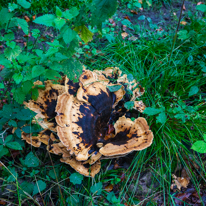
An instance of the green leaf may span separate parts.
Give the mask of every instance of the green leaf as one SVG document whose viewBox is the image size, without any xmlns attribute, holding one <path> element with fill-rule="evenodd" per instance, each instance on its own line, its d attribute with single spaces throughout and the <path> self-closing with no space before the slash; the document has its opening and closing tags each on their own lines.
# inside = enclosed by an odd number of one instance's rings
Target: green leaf
<svg viewBox="0 0 206 206">
<path fill-rule="evenodd" d="M 67 45 L 68 44 L 77 36 L 77 33 L 73 30 L 68 27 L 67 27 L 63 34 L 63 39 Z"/>
<path fill-rule="evenodd" d="M 38 88 L 32 88 L 31 92 L 32 94 L 32 99 L 36 101 L 38 99 L 39 93 Z"/>
<path fill-rule="evenodd" d="M 130 101 L 125 103 L 124 102 L 124 107 L 129 110 L 133 109 L 134 105 L 134 101 Z"/>
<path fill-rule="evenodd" d="M 204 12 L 206 12 L 206 5 L 204 4 L 199 4 L 201 5 L 197 5 L 196 8 L 198 10 Z"/>
<path fill-rule="evenodd" d="M 20 104 L 22 104 L 24 100 L 26 95 L 24 94 L 21 88 L 19 88 L 15 90 L 13 94 L 13 96 L 16 102 Z"/>
<path fill-rule="evenodd" d="M 47 57 L 52 55 L 58 52 L 58 48 L 54 47 L 50 47 L 47 51 L 47 53 L 45 54 Z"/>
<path fill-rule="evenodd" d="M 62 16 L 62 12 L 58 6 L 56 6 L 56 15 L 57 17 L 61 17 Z"/>
<path fill-rule="evenodd" d="M 100 195 L 102 191 L 102 183 L 100 182 L 98 183 L 94 184 L 96 185 L 91 186 L 90 191 L 95 195 Z"/>
<path fill-rule="evenodd" d="M 15 48 L 16 44 L 16 42 L 12 41 L 7 41 L 6 44 L 7 46 L 12 48 L 13 50 Z"/>
<path fill-rule="evenodd" d="M 37 78 L 35 77 L 41 76 L 41 73 L 42 75 L 45 71 L 45 68 L 44 67 L 40 65 L 37 65 L 33 67 L 32 70 L 32 78 Z"/>
<path fill-rule="evenodd" d="M 15 48 L 14 49 L 8 48 L 7 47 L 4 51 L 4 54 L 7 59 L 11 61 L 17 57 L 21 52 L 21 48 L 19 46 L 15 46 Z"/>
<path fill-rule="evenodd" d="M 146 107 L 143 113 L 149 115 L 150 116 L 155 115 L 163 111 L 162 109 L 158 109 L 149 107 Z"/>
<path fill-rule="evenodd" d="M 206 143 L 206 132 L 204 135 L 203 133 L 203 138 Z"/>
<path fill-rule="evenodd" d="M 202 153 L 206 153 L 206 142 L 202 141 L 198 141 L 196 142 L 192 145 L 191 149 L 195 150 L 197 152 Z"/>
<path fill-rule="evenodd" d="M 72 174 L 71 174 L 69 178 L 70 178 L 70 183 L 71 181 L 74 185 L 78 184 L 81 184 L 83 179 L 83 175 L 82 175 L 78 173 L 74 173 Z"/>
<path fill-rule="evenodd" d="M 32 4 L 25 0 L 17 0 L 17 3 L 22 6 L 22 7 L 26 9 L 30 8 L 31 5 Z"/>
<path fill-rule="evenodd" d="M 8 125 L 13 127 L 17 127 L 17 123 L 13 120 L 10 120 L 8 123 Z"/>
<path fill-rule="evenodd" d="M 185 40 L 190 37 L 189 36 L 189 35 L 187 30 L 180 30 L 178 33 L 178 39 Z"/>
<path fill-rule="evenodd" d="M 10 12 L 9 12 L 7 8 L 2 8 L 0 12 L 0 25 L 3 25 L 9 22 L 10 19 L 11 21 L 11 17 L 12 18 L 14 14 Z"/>
<path fill-rule="evenodd" d="M 15 73 L 12 77 L 16 83 L 17 84 L 18 84 L 22 81 L 23 77 L 21 73 Z"/>
<path fill-rule="evenodd" d="M 85 43 L 87 43 L 92 40 L 93 40 L 93 36 L 94 34 L 84 25 L 80 26 L 79 26 L 74 29 L 76 31 L 77 31 L 81 38 Z"/>
<path fill-rule="evenodd" d="M 39 36 L 40 32 L 40 30 L 38 29 L 33 29 L 31 32 L 33 37 L 36 38 Z M 42 49 L 41 51 L 43 52 Z"/>
<path fill-rule="evenodd" d="M 39 161 L 37 157 L 32 153 L 34 152 L 31 152 L 26 156 L 25 161 L 25 165 L 28 167 L 35 167 L 39 166 Z"/>
<path fill-rule="evenodd" d="M 68 204 L 68 206 L 72 205 L 70 206 L 79 205 L 80 200 L 78 195 L 73 195 L 73 194 L 67 198 L 66 201 Z"/>
<path fill-rule="evenodd" d="M 24 83 L 23 81 L 21 88 L 22 86 L 22 89 L 23 93 L 28 94 L 28 93 L 31 89 L 33 85 L 33 82 L 31 81 L 25 81 Z"/>
<path fill-rule="evenodd" d="M 59 176 L 59 169 L 57 168 L 55 168 L 55 172 L 54 171 L 54 169 L 50 170 L 49 172 L 49 176 L 54 179 L 56 179 L 55 173 L 56 173 L 57 177 Z"/>
<path fill-rule="evenodd" d="M 22 149 L 21 145 L 17 142 L 10 142 L 6 144 L 6 146 L 12 149 L 17 150 L 22 150 Z"/>
<path fill-rule="evenodd" d="M 69 10 L 65 10 L 67 11 L 63 12 L 63 16 L 68 20 L 70 20 L 75 17 L 79 14 L 79 10 L 75 7 L 73 7 Z"/>
<path fill-rule="evenodd" d="M 3 157 L 3 156 L 8 154 L 9 152 L 10 151 L 6 148 L 3 148 L 0 153 L 0 158 Z"/>
<path fill-rule="evenodd" d="M 146 15 L 142 15 L 138 17 L 138 20 L 145 20 L 146 17 L 144 16 Z"/>
<path fill-rule="evenodd" d="M 13 167 L 8 167 L 8 170 L 10 175 L 7 179 L 8 182 L 15 182 L 17 180 L 18 174 L 15 170 L 15 168 Z"/>
<path fill-rule="evenodd" d="M 12 32 L 10 32 L 4 35 L 4 40 L 7 41 L 11 41 L 15 39 L 14 33 Z"/>
<path fill-rule="evenodd" d="M 92 26 L 98 25 L 96 26 L 98 26 L 102 24 L 102 22 L 103 22 L 113 15 L 116 11 L 117 5 L 117 0 L 94 0 L 93 2 L 93 6 L 91 8 L 91 18 Z"/>
<path fill-rule="evenodd" d="M 161 112 L 156 118 L 157 122 L 156 120 L 157 124 L 159 121 L 159 123 L 164 124 L 166 122 L 167 118 L 166 114 L 164 113 L 166 112 Z"/>
<path fill-rule="evenodd" d="M 4 146 L 2 145 L 0 145 L 0 152 L 3 150 Z"/>
<path fill-rule="evenodd" d="M 4 143 L 6 144 L 12 140 L 13 139 L 13 135 L 8 135 L 5 140 Z"/>
<path fill-rule="evenodd" d="M 56 28 L 60 30 L 62 27 L 62 25 L 63 27 L 65 23 L 66 23 L 64 19 L 60 18 L 56 18 L 55 20 L 54 18 L 54 21 Z"/>
<path fill-rule="evenodd" d="M 18 127 L 15 131 L 16 136 L 19 138 L 21 138 L 21 131 Z"/>
<path fill-rule="evenodd" d="M 18 110 L 18 112 L 14 115 L 16 119 L 17 118 L 19 120 L 25 121 L 30 120 L 36 115 L 36 113 L 28 109 L 20 109 L 22 110 Z"/>
<path fill-rule="evenodd" d="M 107 88 L 108 88 L 110 92 L 115 92 L 119 90 L 120 88 L 121 90 L 122 85 L 115 85 L 111 86 L 107 86 Z"/>
<path fill-rule="evenodd" d="M 44 74 L 46 78 L 50 79 L 61 78 L 61 76 L 57 71 L 51 70 L 46 70 L 45 74 Z"/>
<path fill-rule="evenodd" d="M 27 36 L 28 34 L 28 24 L 25 19 L 15 18 L 16 20 L 16 26 L 20 26 L 23 31 Z"/>
<path fill-rule="evenodd" d="M 21 189 L 19 190 L 20 194 L 20 195 L 24 195 L 27 196 L 27 194 L 25 194 L 25 192 L 31 195 L 33 191 L 34 187 L 34 185 L 32 183 L 24 181 L 20 186 Z"/>
<path fill-rule="evenodd" d="M 43 15 L 35 19 L 34 22 L 35 23 L 47 26 L 53 26 L 53 22 L 56 17 L 54 15 L 50 14 L 46 14 L 44 15 Z"/>
<path fill-rule="evenodd" d="M 10 12 L 11 12 L 18 8 L 18 5 L 14 3 L 10 4 L 12 3 L 9 3 L 8 8 Z"/>
<path fill-rule="evenodd" d="M 134 78 L 132 74 L 128 74 L 127 77 L 128 81 L 131 82 L 135 79 Z"/>
<path fill-rule="evenodd" d="M 35 185 L 33 191 L 33 196 L 39 193 L 40 192 L 42 192 L 45 188 L 46 190 L 46 183 L 41 180 L 38 180 Z"/>
<path fill-rule="evenodd" d="M 4 89 L 5 87 L 3 83 L 0 83 L 0 89 Z"/>
<path fill-rule="evenodd" d="M 194 95 L 198 93 L 199 89 L 197 86 L 192 86 L 190 89 L 188 97 L 189 95 L 189 97 Z"/>
</svg>

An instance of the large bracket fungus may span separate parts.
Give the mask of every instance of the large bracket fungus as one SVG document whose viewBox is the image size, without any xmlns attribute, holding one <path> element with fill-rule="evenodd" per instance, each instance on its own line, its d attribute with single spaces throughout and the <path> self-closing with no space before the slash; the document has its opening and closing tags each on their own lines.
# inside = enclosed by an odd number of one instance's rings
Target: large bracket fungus
<svg viewBox="0 0 206 206">
<path fill-rule="evenodd" d="M 143 101 L 135 101 L 144 93 L 144 89 L 135 80 L 129 81 L 126 74 L 122 75 L 122 71 L 117 68 L 110 67 L 103 71 L 93 70 L 95 71 L 84 70 L 77 84 L 65 77 L 65 86 L 51 83 L 47 81 L 45 90 L 39 91 L 39 96 L 36 101 L 32 100 L 24 105 L 37 113 L 36 120 L 44 130 L 37 137 L 29 136 L 23 133 L 22 138 L 35 147 L 39 147 L 42 143 L 46 144 L 49 152 L 62 156 L 61 161 L 68 164 L 81 174 L 94 177 L 100 170 L 101 166 L 101 159 L 118 157 L 123 156 L 133 151 L 143 150 L 151 145 L 153 140 L 153 134 L 150 130 L 146 120 L 142 117 L 138 117 L 133 121 L 127 117 L 129 112 L 131 117 L 133 113 L 128 111 L 124 106 L 124 101 L 134 101 L 134 111 L 142 112 L 145 108 Z"/>
</svg>

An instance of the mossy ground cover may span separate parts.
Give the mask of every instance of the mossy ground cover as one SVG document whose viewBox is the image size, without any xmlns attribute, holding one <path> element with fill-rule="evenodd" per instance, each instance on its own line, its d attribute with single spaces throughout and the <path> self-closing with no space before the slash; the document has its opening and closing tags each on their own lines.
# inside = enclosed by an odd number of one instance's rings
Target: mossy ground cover
<svg viewBox="0 0 206 206">
<path fill-rule="evenodd" d="M 95 34 L 92 41 L 86 43 L 80 39 L 80 47 L 73 41 L 75 47 L 72 58 L 80 60 L 90 70 L 116 66 L 127 74 L 132 74 L 135 79 L 139 81 L 146 92 L 141 98 L 148 108 L 144 113 L 139 115 L 146 118 L 154 135 L 154 142 L 148 149 L 138 152 L 134 152 L 122 158 L 102 161 L 102 170 L 93 178 L 84 177 L 73 170 L 70 166 L 60 163 L 59 157 L 48 153 L 44 147 L 34 148 L 22 141 L 20 129 L 16 129 L 13 134 L 13 128 L 20 128 L 25 132 L 39 133 L 40 128 L 31 124 L 32 114 L 16 101 L 14 88 L 19 89 L 14 76 L 10 77 L 2 58 L 0 58 L 1 64 L 1 112 L 4 116 L 0 118 L 1 180 L 0 204 L 5 205 L 10 203 L 14 205 L 204 205 L 206 197 L 204 139 L 206 120 L 205 116 L 206 80 L 206 24 L 204 7 L 197 9 L 197 1 L 185 1 L 185 8 L 182 13 L 178 30 L 175 36 L 181 10 L 182 3 L 174 1 L 143 1 L 141 5 L 142 11 L 138 6 L 139 1 L 121 1 L 115 14 L 111 17 L 113 21 L 104 21 L 101 36 L 97 31 L 96 27 L 87 26 L 89 30 Z M 38 58 L 28 59 L 33 67 L 38 62 L 47 69 L 51 67 L 60 74 L 56 58 L 64 58 L 63 56 L 55 53 L 61 52 L 61 41 L 54 42 L 60 32 L 57 28 L 43 26 L 33 23 L 32 16 L 36 14 L 37 18 L 40 14 L 55 13 L 57 8 L 51 2 L 48 10 L 35 10 L 36 4 L 32 2 L 30 10 L 22 8 L 17 13 L 18 17 L 28 16 L 30 20 L 29 25 L 30 30 L 26 36 L 22 29 L 16 30 L 13 37 L 3 30 L 1 31 L 6 43 L 2 43 L 1 52 L 4 53 L 7 47 L 11 48 L 16 46 L 9 43 L 15 41 L 17 45 L 25 51 L 32 51 L 34 43 Z M 182 177 L 182 170 L 186 171 L 189 181 L 187 188 L 176 189 L 171 187 L 174 176 Z M 37 89 L 30 86 L 27 79 L 27 83 L 22 83 L 22 88 L 31 87 L 24 99 L 35 98 Z M 67 5 L 60 2 L 59 6 L 62 10 L 73 6 L 78 7 L 81 1 L 68 3 Z M 54 66 L 44 62 L 41 50 L 48 55 Z M 202 141 L 202 147 L 191 149 L 192 145 L 198 141 Z M 42 79 L 55 77 L 42 72 L 45 77 L 38 76 L 33 78 Z M 22 65 L 26 65 L 22 56 L 18 61 Z M 35 31 L 37 36 L 39 31 L 33 29 L 39 29 L 41 35 L 35 39 Z M 75 68 L 80 68 L 73 62 L 69 65 Z M 5 122 L 8 115 L 15 116 Z M 26 70 L 21 70 L 24 79 Z M 17 71 L 18 64 L 13 63 Z M 54 43 L 51 50 L 49 43 Z M 42 5 L 46 1 L 39 1 Z M 124 31 L 128 36 L 123 36 Z M 199 149 L 201 153 L 194 151 Z M 51 53 L 47 53 L 49 48 Z M 137 11 L 132 13 L 131 10 Z"/>
</svg>

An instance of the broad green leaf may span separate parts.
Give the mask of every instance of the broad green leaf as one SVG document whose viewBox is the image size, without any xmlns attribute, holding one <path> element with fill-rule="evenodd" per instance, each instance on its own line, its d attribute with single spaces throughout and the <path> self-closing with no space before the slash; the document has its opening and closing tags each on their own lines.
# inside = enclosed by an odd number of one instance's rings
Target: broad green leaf
<svg viewBox="0 0 206 206">
<path fill-rule="evenodd" d="M 83 179 L 83 175 L 82 175 L 78 173 L 74 173 L 72 174 L 71 174 L 69 178 L 70 178 L 70 183 L 71 181 L 74 185 L 78 184 L 81 184 Z"/>
<path fill-rule="evenodd" d="M 13 135 L 8 135 L 5 139 L 4 143 L 6 144 L 12 140 L 13 139 Z"/>
<path fill-rule="evenodd" d="M 132 74 L 128 74 L 127 77 L 128 81 L 131 82 L 135 79 L 134 78 Z"/>
<path fill-rule="evenodd" d="M 59 169 L 57 168 L 55 168 L 55 172 L 54 173 L 54 169 L 50 170 L 49 172 L 49 176 L 54 179 L 56 179 L 56 176 L 57 175 L 58 178 L 59 174 Z M 56 175 L 54 174 L 56 173 Z"/>
<path fill-rule="evenodd" d="M 163 111 L 162 109 L 158 109 L 149 107 L 146 107 L 143 113 L 149 115 L 150 116 L 155 115 Z"/>
<path fill-rule="evenodd" d="M 190 37 L 189 36 L 189 35 L 187 30 L 180 30 L 178 33 L 178 39 L 184 40 Z"/>
<path fill-rule="evenodd" d="M 93 40 L 93 35 L 94 35 L 84 24 L 83 26 L 79 26 L 74 29 L 76 31 L 77 31 L 81 38 L 85 43 L 87 43 L 92 40 Z"/>
<path fill-rule="evenodd" d="M 46 70 L 45 74 L 44 74 L 46 78 L 50 79 L 61 78 L 61 76 L 57 71 L 51 70 Z"/>
<path fill-rule="evenodd" d="M 3 25 L 9 22 L 10 19 L 11 21 L 11 17 L 12 18 L 14 14 L 10 12 L 9 11 L 7 8 L 2 8 L 0 12 L 0 25 Z"/>
<path fill-rule="evenodd" d="M 61 17 L 62 16 L 62 12 L 60 8 L 57 6 L 56 7 L 56 15 L 57 17 Z"/>
<path fill-rule="evenodd" d="M 142 15 L 138 17 L 138 20 L 145 20 L 146 17 L 144 16 L 146 15 Z"/>
<path fill-rule="evenodd" d="M 63 16 L 68 20 L 70 20 L 75 17 L 79 14 L 79 10 L 75 7 L 74 7 L 69 10 L 65 10 L 67 11 L 63 12 Z"/>
<path fill-rule="evenodd" d="M 11 41 L 15 39 L 14 33 L 12 32 L 10 32 L 4 35 L 4 40 L 7 41 Z"/>
<path fill-rule="evenodd" d="M 72 206 L 75 205 L 79 205 L 80 200 L 78 195 L 73 195 L 73 194 L 69 196 L 66 200 L 66 202 L 69 203 L 67 204 Z"/>
<path fill-rule="evenodd" d="M 0 89 L 4 89 L 5 87 L 3 83 L 0 83 Z"/>
<path fill-rule="evenodd" d="M 196 142 L 192 145 L 191 149 L 195 150 L 197 152 L 202 153 L 206 153 L 206 142 L 202 141 L 198 141 Z"/>
<path fill-rule="evenodd" d="M 102 183 L 100 182 L 98 183 L 94 184 L 96 185 L 91 186 L 90 190 L 93 194 L 94 195 L 100 195 L 102 191 Z"/>
<path fill-rule="evenodd" d="M 204 12 L 206 12 L 206 5 L 204 4 L 199 4 L 201 5 L 197 5 L 196 8 L 198 10 Z"/>
<path fill-rule="evenodd" d="M 14 3 L 10 4 L 12 3 L 9 3 L 8 8 L 10 12 L 11 12 L 18 8 L 18 5 Z"/>
<path fill-rule="evenodd" d="M 28 196 L 29 195 L 25 194 L 25 192 L 31 195 L 33 191 L 34 187 L 34 185 L 32 183 L 24 181 L 20 186 L 21 189 L 19 191 L 21 196 L 22 195 Z"/>
<path fill-rule="evenodd" d="M 189 97 L 194 95 L 198 93 L 199 89 L 197 86 L 192 86 L 190 89 L 189 93 Z"/>
<path fill-rule="evenodd" d="M 24 109 L 24 108 L 20 110 L 14 115 L 16 119 L 17 118 L 19 120 L 25 121 L 30 120 L 36 115 L 36 113 L 28 109 Z"/>
<path fill-rule="evenodd" d="M 3 156 L 8 154 L 9 152 L 10 151 L 6 148 L 3 148 L 0 153 L 0 158 L 3 157 Z"/>
<path fill-rule="evenodd" d="M 21 73 L 15 73 L 12 77 L 16 83 L 17 84 L 18 84 L 22 81 L 23 77 Z"/>
<path fill-rule="evenodd" d="M 56 28 L 60 30 L 62 27 L 62 25 L 63 27 L 65 23 L 66 23 L 64 19 L 60 18 L 56 18 L 55 20 L 54 18 L 54 21 Z"/>
<path fill-rule="evenodd" d="M 22 86 L 22 90 L 25 94 L 29 94 L 28 93 L 31 89 L 33 85 L 33 81 L 25 81 L 24 83 L 23 81 L 21 88 Z"/>
<path fill-rule="evenodd" d="M 21 52 L 21 48 L 19 46 L 15 46 L 15 48 L 14 49 L 8 48 L 7 47 L 4 51 L 4 54 L 7 59 L 11 61 L 17 57 Z"/>
<path fill-rule="evenodd" d="M 140 3 L 139 2 L 135 2 L 133 5 L 138 8 L 141 8 L 142 7 Z"/>
<path fill-rule="evenodd" d="M 53 26 L 53 22 L 56 17 L 54 15 L 50 14 L 46 14 L 44 15 L 43 15 L 35 19 L 34 22 L 35 23 L 47 26 Z"/>
<path fill-rule="evenodd" d="M 39 36 L 40 32 L 40 30 L 38 29 L 33 29 L 31 32 L 33 37 L 36 38 Z M 41 51 L 43 52 L 42 49 Z"/>
<path fill-rule="evenodd" d="M 46 57 L 47 57 L 52 55 L 58 52 L 58 48 L 54 47 L 50 47 L 47 51 L 46 55 L 45 53 Z"/>
<path fill-rule="evenodd" d="M 0 114 L 1 117 L 10 118 L 12 117 L 13 109 L 13 107 L 10 103 L 10 106 L 9 104 L 5 104 L 3 107 L 2 111 L 1 112 L 1 116 Z"/>
<path fill-rule="evenodd" d="M 13 127 L 17 127 L 17 125 L 16 121 L 12 120 L 11 119 L 8 123 L 8 125 Z"/>
<path fill-rule="evenodd" d="M 77 35 L 77 33 L 73 30 L 68 27 L 67 27 L 63 34 L 63 38 L 66 44 L 69 44 Z"/>
<path fill-rule="evenodd" d="M 19 138 L 21 138 L 21 131 L 18 127 L 15 131 L 16 136 Z"/>
<path fill-rule="evenodd" d="M 31 4 L 31 3 L 25 0 L 17 0 L 17 3 L 22 6 L 22 7 L 26 9 L 30 8 Z"/>
<path fill-rule="evenodd" d="M 36 101 L 37 100 L 39 95 L 38 88 L 32 88 L 31 92 L 32 94 L 32 99 Z"/>
<path fill-rule="evenodd" d="M 35 78 L 39 76 L 45 72 L 45 68 L 44 67 L 40 65 L 37 65 L 33 67 L 32 70 L 32 78 Z"/>
<path fill-rule="evenodd" d="M 4 146 L 2 145 L 0 145 L 0 152 L 3 150 Z"/>
<path fill-rule="evenodd" d="M 7 41 L 6 44 L 7 46 L 12 48 L 13 50 L 15 48 L 16 44 L 16 42 L 12 41 Z"/>
<path fill-rule="evenodd" d="M 204 135 L 203 133 L 203 138 L 206 143 L 206 132 Z"/>
<path fill-rule="evenodd" d="M 133 109 L 134 105 L 134 101 L 130 101 L 125 103 L 124 102 L 124 107 L 129 110 Z"/>
<path fill-rule="evenodd" d="M 155 118 L 157 119 L 157 123 L 160 122 L 158 123 L 164 124 L 166 122 L 167 118 L 166 114 L 164 113 L 166 112 L 162 112 Z"/>
<path fill-rule="evenodd" d="M 17 180 L 18 174 L 15 170 L 15 168 L 13 167 L 8 167 L 8 171 L 10 175 L 7 179 L 8 182 L 15 182 Z"/>
<path fill-rule="evenodd" d="M 16 25 L 21 27 L 21 28 L 26 35 L 28 35 L 28 24 L 25 19 L 16 18 Z"/>
<path fill-rule="evenodd" d="M 12 149 L 17 150 L 22 150 L 22 149 L 21 145 L 17 142 L 10 142 L 6 144 L 6 146 Z"/>
<path fill-rule="evenodd" d="M 34 152 L 31 152 L 26 156 L 25 161 L 25 165 L 28 167 L 35 167 L 39 166 L 39 161 L 37 157 L 32 153 Z"/>
<path fill-rule="evenodd" d="M 33 196 L 39 193 L 40 192 L 42 192 L 45 188 L 46 190 L 46 183 L 41 180 L 37 181 L 34 187 L 33 192 Z"/>
<path fill-rule="evenodd" d="M 121 90 L 122 85 L 115 85 L 111 86 L 107 86 L 107 88 L 108 88 L 110 92 L 115 92 L 119 90 L 120 88 Z"/>
</svg>

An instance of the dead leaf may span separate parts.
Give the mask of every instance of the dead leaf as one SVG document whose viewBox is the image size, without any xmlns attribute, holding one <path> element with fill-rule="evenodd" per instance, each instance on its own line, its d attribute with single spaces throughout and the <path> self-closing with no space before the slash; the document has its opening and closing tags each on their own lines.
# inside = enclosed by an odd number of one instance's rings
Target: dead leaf
<svg viewBox="0 0 206 206">
<path fill-rule="evenodd" d="M 36 15 L 34 15 L 32 17 L 34 21 L 36 19 Z"/>
<path fill-rule="evenodd" d="M 18 43 L 23 43 L 23 40 L 22 39 L 21 39 L 14 40 Z"/>
<path fill-rule="evenodd" d="M 25 19 L 27 23 L 28 21 L 29 23 L 30 19 L 28 16 L 24 16 L 24 20 Z"/>
<path fill-rule="evenodd" d="M 155 30 L 157 31 L 163 31 L 162 27 L 159 27 L 160 28 Z"/>
<path fill-rule="evenodd" d="M 132 41 L 136 41 L 138 38 L 134 36 L 131 36 L 131 38 L 130 36 L 128 40 Z"/>
<path fill-rule="evenodd" d="M 185 3 L 183 6 L 183 10 L 186 11 Z"/>
<path fill-rule="evenodd" d="M 23 37 L 31 37 L 31 36 L 30 32 L 28 35 L 23 35 Z"/>
<path fill-rule="evenodd" d="M 107 192 L 111 192 L 113 189 L 113 185 L 111 183 L 109 186 L 108 184 L 105 188 L 105 189 Z"/>
<path fill-rule="evenodd" d="M 123 25 L 122 28 L 123 31 L 126 31 L 127 27 L 126 25 Z"/>
<path fill-rule="evenodd" d="M 19 155 L 20 155 L 20 151 L 18 150 L 16 150 L 10 149 L 10 152 L 12 156 L 14 159 Z"/>
<path fill-rule="evenodd" d="M 198 2 L 197 5 L 205 4 L 203 2 Z"/>
<path fill-rule="evenodd" d="M 6 205 L 7 203 L 5 201 L 1 200 L 0 201 L 0 205 Z"/>
<path fill-rule="evenodd" d="M 122 34 L 121 32 L 122 39 L 125 39 L 128 35 L 128 33 L 124 32 Z"/>
<path fill-rule="evenodd" d="M 192 194 L 188 193 L 180 193 L 175 196 L 175 197 L 179 199 L 175 199 L 175 203 L 179 205 L 183 205 L 185 200 Z"/>
<path fill-rule="evenodd" d="M 135 10 L 131 10 L 130 12 L 137 15 L 138 14 Z"/>
<path fill-rule="evenodd" d="M 110 18 L 109 21 L 112 25 L 113 28 L 114 26 L 115 28 L 116 24 L 113 19 Z"/>
<path fill-rule="evenodd" d="M 126 19 L 130 21 L 131 23 L 131 18 L 130 20 L 129 16 L 125 16 L 124 19 Z"/>
<path fill-rule="evenodd" d="M 142 0 L 138 0 L 139 3 L 142 4 Z"/>
<path fill-rule="evenodd" d="M 23 43 L 25 47 L 27 46 L 27 42 L 25 42 Z"/>
<path fill-rule="evenodd" d="M 180 24 L 185 25 L 188 23 L 185 21 L 181 21 Z"/>
</svg>

